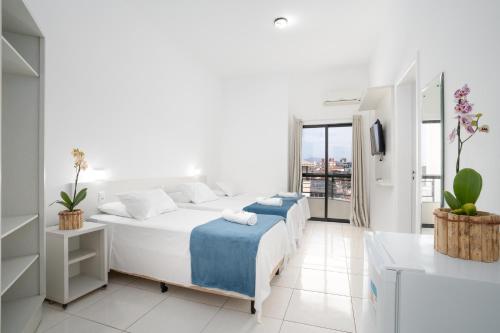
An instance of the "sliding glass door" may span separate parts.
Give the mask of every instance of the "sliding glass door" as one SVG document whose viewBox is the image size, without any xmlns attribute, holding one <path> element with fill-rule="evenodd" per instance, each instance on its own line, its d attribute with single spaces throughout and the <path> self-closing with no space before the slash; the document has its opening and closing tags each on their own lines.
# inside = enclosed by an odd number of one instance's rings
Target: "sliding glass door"
<svg viewBox="0 0 500 333">
<path fill-rule="evenodd" d="M 351 188 L 352 153 L 352 124 L 330 124 L 328 125 L 307 125 L 303 127 L 302 144 L 302 192 L 309 197 L 312 219 L 327 221 L 349 222 L 350 212 Z"/>
</svg>

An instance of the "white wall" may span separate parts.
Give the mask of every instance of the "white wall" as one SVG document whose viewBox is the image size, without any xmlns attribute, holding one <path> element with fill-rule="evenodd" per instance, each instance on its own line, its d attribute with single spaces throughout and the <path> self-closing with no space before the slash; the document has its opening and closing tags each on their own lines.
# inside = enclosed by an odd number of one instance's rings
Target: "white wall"
<svg viewBox="0 0 500 333">
<path fill-rule="evenodd" d="M 228 79 L 223 82 L 223 99 L 222 108 L 216 127 L 213 132 L 218 138 L 217 148 L 219 152 L 217 167 L 212 180 L 226 180 L 237 184 L 243 191 L 255 193 L 272 193 L 277 191 L 286 190 L 287 182 L 288 122 L 288 85 L 286 79 L 282 76 L 266 76 L 262 77 L 244 77 Z"/>
<path fill-rule="evenodd" d="M 199 66 L 170 42 L 168 34 L 157 27 L 159 22 L 151 21 L 140 2 L 126 2 L 115 0 L 103 2 L 95 0 L 81 2 L 54 0 L 47 2 L 29 1 L 30 6 L 46 37 L 46 137 L 45 141 L 46 177 L 46 202 L 56 200 L 59 190 L 73 178 L 72 160 L 70 155 L 71 147 L 81 147 L 86 153 L 92 167 L 108 169 L 111 178 L 120 179 L 186 175 L 196 167 L 205 173 L 211 172 L 213 155 L 213 115 L 219 107 L 220 97 L 220 84 L 216 77 Z M 56 223 L 58 207 L 52 206 L 47 215 L 48 224 Z"/>
<path fill-rule="evenodd" d="M 358 105 L 350 106 L 324 106 L 323 101 L 333 94 L 332 92 L 343 90 L 353 90 L 361 92 L 367 87 L 369 77 L 368 66 L 363 65 L 355 66 L 338 67 L 322 71 L 305 73 L 297 73 L 290 75 L 289 82 L 289 108 L 290 114 L 309 123 L 322 122 L 334 122 L 351 121 L 353 112 L 358 109 Z"/>
<path fill-rule="evenodd" d="M 484 113 L 483 121 L 491 126 L 491 131 L 488 135 L 479 134 L 465 145 L 462 157 L 462 167 L 473 167 L 483 175 L 483 191 L 478 204 L 480 209 L 500 213 L 498 202 L 500 195 L 500 177 L 497 170 L 500 163 L 500 151 L 497 146 L 500 139 L 500 115 L 498 111 L 497 92 L 500 85 L 499 69 L 500 49 L 500 23 L 497 16 L 500 11 L 500 3 L 496 1 L 481 0 L 472 2 L 463 0 L 455 1 L 423 1 L 397 0 L 390 7 L 392 20 L 387 22 L 387 26 L 370 66 L 370 79 L 372 85 L 393 84 L 416 56 L 419 51 L 419 81 L 422 88 L 437 75 L 441 72 L 445 72 L 445 117 L 446 135 L 456 124 L 453 118 L 453 92 L 467 82 L 472 89 L 471 100 L 475 105 L 476 111 Z M 445 178 L 446 188 L 451 188 L 456 158 L 456 145 L 445 144 Z"/>
</svg>

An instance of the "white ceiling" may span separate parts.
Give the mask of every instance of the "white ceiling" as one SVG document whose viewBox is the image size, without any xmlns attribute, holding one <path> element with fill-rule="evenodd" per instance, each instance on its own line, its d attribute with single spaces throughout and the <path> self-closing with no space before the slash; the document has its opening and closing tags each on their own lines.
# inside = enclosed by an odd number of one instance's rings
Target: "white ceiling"
<svg viewBox="0 0 500 333">
<path fill-rule="evenodd" d="M 327 67 L 368 63 L 375 46 L 384 18 L 385 7 L 382 0 L 229 0 L 171 0 L 141 2 L 145 14 L 155 16 L 155 22 L 161 21 L 167 38 L 174 41 L 184 51 L 222 76 L 230 76 L 271 72 L 282 72 L 316 70 Z M 279 16 L 286 16 L 290 23 L 286 29 L 276 29 L 273 25 L 273 19 Z"/>
</svg>

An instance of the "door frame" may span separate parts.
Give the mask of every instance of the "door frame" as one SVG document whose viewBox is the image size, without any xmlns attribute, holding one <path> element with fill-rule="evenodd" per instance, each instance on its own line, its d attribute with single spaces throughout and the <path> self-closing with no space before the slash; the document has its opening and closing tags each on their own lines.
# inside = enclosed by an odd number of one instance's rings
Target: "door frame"
<svg viewBox="0 0 500 333">
<path fill-rule="evenodd" d="M 410 170 L 408 170 L 397 167 L 404 177 L 398 179 L 410 185 L 410 190 L 409 197 L 406 198 L 408 202 L 395 205 L 398 209 L 397 220 L 397 231 L 416 233 L 420 233 L 421 229 L 420 195 L 421 169 L 420 143 L 421 131 L 420 125 L 422 118 L 419 69 L 419 55 L 418 51 L 414 59 L 395 83 L 395 109 L 396 123 L 399 123 L 400 112 L 405 110 L 400 110 L 401 104 L 406 104 L 405 106 L 411 113 L 408 118 L 410 121 Z M 405 200 L 405 195 L 404 191 L 397 191 L 396 198 L 397 201 Z M 408 85 L 412 85 L 411 90 L 405 98 L 403 89 L 408 88 Z M 409 215 L 402 212 L 407 205 L 410 210 Z M 408 223 L 401 224 L 407 216 L 409 219 Z M 397 149 L 400 153 L 406 147 L 398 147 Z M 400 138 L 405 133 L 399 133 L 396 137 Z M 404 179 L 409 179 L 407 183 Z M 396 124 L 396 131 L 398 127 Z"/>
<path fill-rule="evenodd" d="M 328 163 L 329 153 L 328 155 L 329 140 L 328 129 L 332 127 L 352 127 L 352 122 L 344 122 L 340 123 L 329 123 L 325 124 L 303 125 L 301 129 L 310 128 L 325 128 L 325 162 L 327 165 L 325 168 L 325 172 L 323 175 L 319 175 L 319 177 L 324 177 L 325 181 L 325 189 L 324 196 L 325 194 L 324 203 L 324 217 L 311 217 L 310 220 L 315 221 L 335 222 L 346 223 L 350 223 L 350 219 L 332 218 L 328 218 L 328 192 L 329 186 Z M 318 177 L 318 174 L 311 174 L 311 177 Z"/>
</svg>

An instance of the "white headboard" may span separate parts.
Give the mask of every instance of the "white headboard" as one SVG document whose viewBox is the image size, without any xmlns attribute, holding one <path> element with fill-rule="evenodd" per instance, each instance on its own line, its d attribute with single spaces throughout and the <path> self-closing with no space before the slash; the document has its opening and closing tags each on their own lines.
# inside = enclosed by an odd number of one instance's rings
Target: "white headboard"
<svg viewBox="0 0 500 333">
<path fill-rule="evenodd" d="M 152 179 L 117 180 L 101 182 L 83 183 L 79 184 L 78 189 L 87 187 L 87 198 L 80 204 L 79 208 L 84 210 L 85 217 L 98 213 L 97 207 L 104 203 L 118 200 L 115 194 L 123 192 L 139 190 L 144 190 L 158 188 L 163 188 L 168 192 L 172 192 L 177 191 L 178 186 L 183 183 L 199 181 L 206 183 L 206 176 L 200 175 L 202 176 L 184 177 L 156 178 Z M 98 201 L 99 192 L 104 192 L 104 200 Z"/>
</svg>

